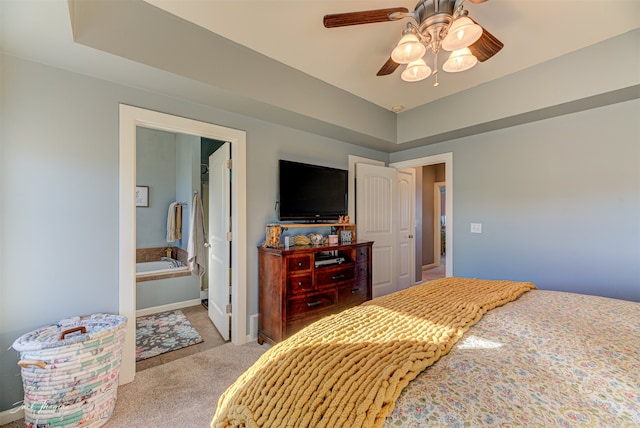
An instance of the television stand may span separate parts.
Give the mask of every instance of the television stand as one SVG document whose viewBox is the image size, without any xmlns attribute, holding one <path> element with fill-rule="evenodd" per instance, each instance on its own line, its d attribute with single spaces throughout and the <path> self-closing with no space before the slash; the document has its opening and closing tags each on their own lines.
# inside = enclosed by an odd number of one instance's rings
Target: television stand
<svg viewBox="0 0 640 428">
<path fill-rule="evenodd" d="M 266 342 L 274 344 L 283 340 L 315 321 L 319 319 L 357 305 L 372 298 L 371 265 L 372 242 L 355 242 L 348 244 L 341 244 L 318 246 L 300 246 L 275 249 L 258 247 L 259 255 L 259 310 L 258 343 Z"/>
</svg>

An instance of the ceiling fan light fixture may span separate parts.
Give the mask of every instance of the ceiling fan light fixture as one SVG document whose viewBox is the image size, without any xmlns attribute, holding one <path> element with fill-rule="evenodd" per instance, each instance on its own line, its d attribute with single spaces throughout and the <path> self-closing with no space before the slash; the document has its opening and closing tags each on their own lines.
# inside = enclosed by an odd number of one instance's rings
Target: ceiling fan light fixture
<svg viewBox="0 0 640 428">
<path fill-rule="evenodd" d="M 426 47 L 421 43 L 416 35 L 413 32 L 403 35 L 398 44 L 393 50 L 390 57 L 396 62 L 400 64 L 408 64 L 421 58 L 426 52 Z"/>
<path fill-rule="evenodd" d="M 462 49 L 456 50 L 451 54 L 449 58 L 442 66 L 443 70 L 450 72 L 459 72 L 467 70 L 471 68 L 476 65 L 478 61 L 476 57 L 472 54 L 468 47 Z"/>
<path fill-rule="evenodd" d="M 427 65 L 423 59 L 419 59 L 408 64 L 406 68 L 401 75 L 402 80 L 409 82 L 415 82 L 420 81 L 428 77 L 431 73 L 431 68 Z"/>
<path fill-rule="evenodd" d="M 475 23 L 470 18 L 463 16 L 454 21 L 451 25 L 445 38 L 442 43 L 442 48 L 449 51 L 453 51 L 465 48 L 476 42 L 482 35 L 483 30 L 481 26 Z"/>
</svg>

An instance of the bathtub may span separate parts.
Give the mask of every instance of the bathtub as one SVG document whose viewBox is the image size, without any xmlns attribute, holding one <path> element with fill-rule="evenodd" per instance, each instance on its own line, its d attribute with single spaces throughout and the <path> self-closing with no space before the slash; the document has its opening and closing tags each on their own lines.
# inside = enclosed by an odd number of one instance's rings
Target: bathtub
<svg viewBox="0 0 640 428">
<path fill-rule="evenodd" d="M 188 267 L 177 260 L 162 257 L 162 260 L 136 263 L 136 313 L 140 315 L 147 314 L 200 304 L 200 278 L 192 276 Z"/>
<path fill-rule="evenodd" d="M 174 274 L 183 274 L 189 272 L 188 266 L 177 260 L 173 259 L 163 258 L 162 260 L 156 261 L 136 263 L 136 278 L 141 278 L 150 279 L 158 277 L 163 277 L 167 275 L 174 276 Z"/>
</svg>

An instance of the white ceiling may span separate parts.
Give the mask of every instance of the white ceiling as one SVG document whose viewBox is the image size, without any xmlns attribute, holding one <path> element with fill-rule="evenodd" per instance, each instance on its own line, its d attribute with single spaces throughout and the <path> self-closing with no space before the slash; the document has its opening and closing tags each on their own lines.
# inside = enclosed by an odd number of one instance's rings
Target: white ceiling
<svg viewBox="0 0 640 428">
<path fill-rule="evenodd" d="M 400 78 L 401 67 L 391 76 L 377 77 L 376 72 L 385 63 L 398 40 L 407 20 L 328 29 L 323 26 L 322 19 L 325 14 L 348 12 L 403 6 L 413 11 L 417 0 L 371 0 L 367 1 L 339 0 L 242 1 L 184 0 L 144 0 L 166 11 L 384 108 L 401 105 L 409 109 L 526 68 L 640 27 L 640 0 L 490 0 L 481 4 L 465 3 L 470 16 L 505 44 L 503 50 L 489 60 L 468 71 L 454 74 L 440 73 L 440 87 L 433 87 L 433 77 L 419 83 L 405 83 Z"/>
</svg>

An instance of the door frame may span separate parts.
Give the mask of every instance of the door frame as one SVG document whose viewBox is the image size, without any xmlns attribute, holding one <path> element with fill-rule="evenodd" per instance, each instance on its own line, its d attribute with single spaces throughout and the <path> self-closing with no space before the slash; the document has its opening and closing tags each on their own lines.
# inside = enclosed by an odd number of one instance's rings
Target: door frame
<svg viewBox="0 0 640 428">
<path fill-rule="evenodd" d="M 446 271 L 445 275 L 448 277 L 453 276 L 453 255 L 454 251 L 453 240 L 453 232 L 454 228 L 453 215 L 453 152 L 446 153 L 418 158 L 405 161 L 390 163 L 389 166 L 399 169 L 419 167 L 444 163 L 445 165 L 445 184 L 446 188 L 445 201 L 445 217 L 446 219 L 445 232 L 447 250 L 445 255 Z"/>
<path fill-rule="evenodd" d="M 232 269 L 232 304 L 233 310 L 231 323 L 233 344 L 240 345 L 247 342 L 246 327 L 246 279 L 247 273 L 245 263 L 247 256 L 246 179 L 246 132 L 195 120 L 123 104 L 119 104 L 119 288 L 119 313 L 127 317 L 129 325 L 127 329 L 119 377 L 119 384 L 127 384 L 135 379 L 135 344 L 136 290 L 135 264 L 136 254 L 136 224 L 135 197 L 136 175 L 136 130 L 138 126 L 170 132 L 199 136 L 230 142 L 233 160 L 234 178 L 232 182 Z"/>
<path fill-rule="evenodd" d="M 440 266 L 441 262 L 441 235 L 440 231 L 441 225 L 440 217 L 441 209 L 441 188 L 444 187 L 445 189 L 445 199 L 446 197 L 446 182 L 435 182 L 434 185 L 434 220 L 433 224 L 434 242 L 434 267 Z M 446 201 L 445 203 L 445 209 L 446 207 Z M 446 223 L 445 226 L 446 229 Z"/>
</svg>

